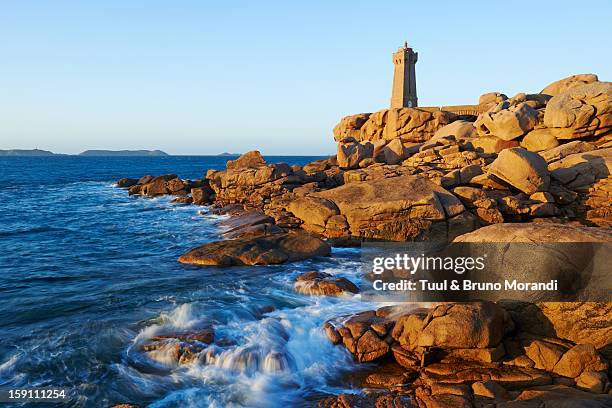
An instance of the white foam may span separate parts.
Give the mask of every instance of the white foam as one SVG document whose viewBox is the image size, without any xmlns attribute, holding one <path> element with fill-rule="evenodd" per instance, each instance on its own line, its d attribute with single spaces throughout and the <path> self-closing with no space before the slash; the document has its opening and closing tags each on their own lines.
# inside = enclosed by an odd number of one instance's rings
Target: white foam
<svg viewBox="0 0 612 408">
<path fill-rule="evenodd" d="M 141 331 L 135 339 L 133 343 L 139 343 L 169 329 L 177 331 L 181 331 L 195 327 L 202 322 L 202 319 L 197 317 L 194 312 L 191 304 L 182 304 L 168 314 L 162 313 L 157 320 L 159 323 L 150 326 Z"/>
<path fill-rule="evenodd" d="M 8 360 L 1 364 L 0 365 L 0 374 L 3 375 L 11 373 L 19 359 L 19 355 L 17 354 L 13 354 Z"/>
</svg>

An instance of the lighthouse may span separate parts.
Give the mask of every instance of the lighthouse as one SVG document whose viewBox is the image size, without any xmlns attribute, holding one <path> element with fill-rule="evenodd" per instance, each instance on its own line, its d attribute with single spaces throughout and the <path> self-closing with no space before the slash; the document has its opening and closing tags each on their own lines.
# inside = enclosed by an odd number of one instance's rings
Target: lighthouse
<svg viewBox="0 0 612 408">
<path fill-rule="evenodd" d="M 402 46 L 393 54 L 394 74 L 390 108 L 414 107 L 418 106 L 417 101 L 416 79 L 415 72 L 415 67 L 418 57 L 418 53 L 414 52 L 405 41 L 403 48 Z"/>
</svg>

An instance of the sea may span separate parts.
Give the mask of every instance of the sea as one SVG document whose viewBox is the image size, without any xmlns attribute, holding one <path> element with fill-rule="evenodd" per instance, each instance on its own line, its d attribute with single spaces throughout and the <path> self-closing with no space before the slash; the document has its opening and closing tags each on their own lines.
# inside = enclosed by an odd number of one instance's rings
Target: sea
<svg viewBox="0 0 612 408">
<path fill-rule="evenodd" d="M 53 387 L 69 389 L 69 397 L 63 404 L 23 403 L 2 406 L 34 406 L 107 407 L 121 403 L 132 403 L 144 407 L 308 407 L 322 397 L 352 391 L 350 376 L 356 367 L 347 351 L 327 340 L 322 327 L 326 319 L 372 308 L 357 295 L 339 298 L 308 296 L 293 292 L 294 277 L 308 271 L 324 271 L 359 283 L 359 249 L 334 248 L 332 256 L 274 266 L 240 267 L 198 267 L 179 264 L 176 259 L 190 248 L 222 238 L 221 216 L 211 214 L 207 207 L 172 204 L 171 197 L 149 198 L 131 197 L 113 184 L 120 178 L 173 173 L 184 179 L 202 178 L 208 169 L 224 169 L 227 158 L 216 156 L 117 157 L 54 156 L 50 157 L 0 157 L 0 389 L 24 387 Z M 148 359 L 139 347 L 158 334 L 194 331 L 212 325 L 216 338 L 225 340 L 214 348 L 218 358 L 211 364 L 175 365 Z M 269 156 L 266 161 L 302 165 L 321 157 Z"/>
</svg>

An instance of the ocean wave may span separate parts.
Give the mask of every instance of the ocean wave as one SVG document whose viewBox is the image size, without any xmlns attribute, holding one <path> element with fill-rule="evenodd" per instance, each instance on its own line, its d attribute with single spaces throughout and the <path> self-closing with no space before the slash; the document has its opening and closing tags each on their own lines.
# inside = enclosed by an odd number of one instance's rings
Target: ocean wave
<svg viewBox="0 0 612 408">
<path fill-rule="evenodd" d="M 168 370 L 162 376 L 177 379 L 188 384 L 195 380 L 197 385 L 175 390 L 149 406 L 162 408 L 185 406 L 200 406 L 204 399 L 207 406 L 264 407 L 284 406 L 291 404 L 313 390 L 320 392 L 330 391 L 329 380 L 352 368 L 354 364 L 350 356 L 346 351 L 331 344 L 321 328 L 326 320 L 339 314 L 347 314 L 362 310 L 369 306 L 355 298 L 331 298 L 309 297 L 285 291 L 284 296 L 298 300 L 303 305 L 267 312 L 259 317 L 254 313 L 251 319 L 234 315 L 226 323 L 214 325 L 217 337 L 230 340 L 227 346 L 210 345 L 201 352 L 201 357 L 192 364 L 176 365 L 172 343 L 160 348 L 137 361 L 144 374 L 155 368 Z M 191 304 L 182 304 L 170 312 L 160 314 L 155 324 L 145 328 L 136 336 L 135 343 L 141 343 L 163 332 L 181 331 L 199 326 L 207 320 L 205 310 L 197 309 Z M 146 358 L 154 360 L 147 365 Z M 247 302 L 249 294 L 245 293 L 244 298 Z"/>
<path fill-rule="evenodd" d="M 77 280 L 82 279 L 81 277 L 73 276 L 28 276 L 30 277 L 23 278 L 18 281 L 27 283 L 32 282 L 41 282 L 46 283 L 63 282 Z"/>
<path fill-rule="evenodd" d="M 63 228 L 48 226 L 38 226 L 24 229 L 19 229 L 11 231 L 0 231 L 0 237 L 5 237 L 21 235 L 30 234 L 42 233 L 49 232 L 68 232 L 73 230 L 67 228 Z"/>
</svg>

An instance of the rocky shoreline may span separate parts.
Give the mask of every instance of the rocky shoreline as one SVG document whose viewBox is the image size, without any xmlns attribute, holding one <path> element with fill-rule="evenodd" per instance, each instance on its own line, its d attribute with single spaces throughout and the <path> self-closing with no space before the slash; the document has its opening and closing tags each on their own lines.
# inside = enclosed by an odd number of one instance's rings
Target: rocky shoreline
<svg viewBox="0 0 612 408">
<path fill-rule="evenodd" d="M 180 257 L 179 262 L 201 266 L 268 265 L 330 255 L 332 246 L 355 246 L 367 241 L 504 242 L 612 242 L 612 84 L 589 74 L 572 76 L 549 85 L 539 94 L 520 93 L 511 98 L 497 92 L 482 95 L 479 102 L 483 112 L 477 118 L 415 108 L 388 109 L 345 117 L 333 130 L 338 146 L 337 155 L 302 166 L 267 163 L 256 150 L 229 161 L 225 170 L 211 170 L 200 180 L 183 180 L 173 174 L 119 180 L 117 185 L 132 194 L 147 197 L 173 195 L 177 204 L 203 205 L 232 218 L 223 221 L 226 239 L 197 247 Z M 344 348 L 359 362 L 368 363 L 361 393 L 326 397 L 317 402 L 320 407 L 601 407 L 612 406 L 610 359 L 612 355 L 612 303 L 534 303 L 502 301 L 498 302 L 446 303 L 429 306 L 404 304 L 331 319 L 322 328 L 332 343 Z M 152 360 L 162 355 L 177 364 L 206 364 L 215 358 L 213 345 L 224 339 L 216 339 L 212 327 L 197 333 L 178 333 L 154 340 L 141 348 Z M 312 296 L 341 296 L 361 290 L 351 282 L 317 270 L 297 277 L 294 290 Z M 274 365 L 284 365 L 280 355 Z"/>
</svg>

